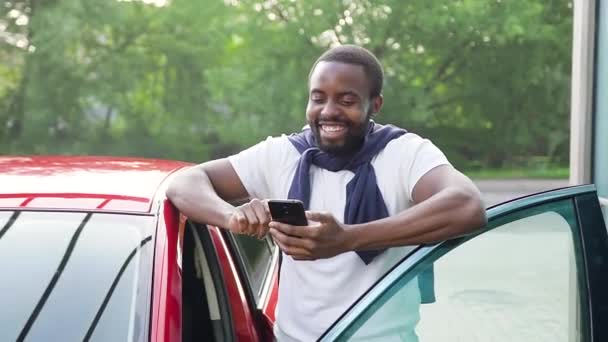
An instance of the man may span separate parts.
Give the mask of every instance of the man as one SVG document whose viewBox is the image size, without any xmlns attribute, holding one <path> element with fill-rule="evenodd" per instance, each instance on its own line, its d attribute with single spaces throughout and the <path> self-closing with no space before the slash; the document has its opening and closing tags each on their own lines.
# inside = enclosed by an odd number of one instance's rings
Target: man
<svg viewBox="0 0 608 342">
<path fill-rule="evenodd" d="M 327 50 L 314 64 L 309 76 L 309 97 L 306 112 L 307 127 L 300 133 L 289 136 L 272 137 L 236 155 L 204 163 L 179 174 L 168 188 L 167 195 L 179 209 L 193 220 L 226 228 L 233 232 L 263 237 L 269 232 L 283 252 L 275 333 L 278 340 L 312 341 L 319 337 L 329 325 L 402 256 L 416 245 L 436 242 L 464 234 L 485 224 L 485 213 L 478 190 L 469 179 L 450 165 L 442 152 L 428 140 L 390 125 L 381 126 L 371 120 L 382 108 L 383 69 L 374 55 L 360 47 L 348 45 Z M 309 226 L 296 227 L 271 221 L 265 199 L 302 199 L 308 211 Z M 414 291 L 402 303 L 412 307 L 416 314 L 414 318 L 397 320 L 401 330 L 406 330 L 413 339 L 420 294 Z M 246 203 L 236 208 L 227 202 L 248 199 Z"/>
</svg>

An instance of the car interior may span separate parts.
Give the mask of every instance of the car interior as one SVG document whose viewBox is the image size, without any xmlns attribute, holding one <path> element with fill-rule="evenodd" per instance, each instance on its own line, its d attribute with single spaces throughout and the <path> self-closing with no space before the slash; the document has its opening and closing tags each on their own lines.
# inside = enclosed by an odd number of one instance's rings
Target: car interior
<svg viewBox="0 0 608 342">
<path fill-rule="evenodd" d="M 231 324 L 229 305 L 221 277 L 221 272 L 209 234 L 205 226 L 187 223 L 183 244 L 182 267 L 182 341 L 221 341 L 232 340 L 233 334 Z"/>
</svg>

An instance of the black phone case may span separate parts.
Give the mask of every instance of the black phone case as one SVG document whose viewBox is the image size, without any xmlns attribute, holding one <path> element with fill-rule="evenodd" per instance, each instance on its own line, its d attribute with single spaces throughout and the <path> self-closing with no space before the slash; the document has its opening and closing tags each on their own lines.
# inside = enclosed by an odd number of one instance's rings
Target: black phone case
<svg viewBox="0 0 608 342">
<path fill-rule="evenodd" d="M 303 205 L 301 201 L 293 200 L 272 200 L 268 202 L 271 215 L 273 220 L 275 221 L 298 226 L 304 226 L 308 225 Z"/>
</svg>

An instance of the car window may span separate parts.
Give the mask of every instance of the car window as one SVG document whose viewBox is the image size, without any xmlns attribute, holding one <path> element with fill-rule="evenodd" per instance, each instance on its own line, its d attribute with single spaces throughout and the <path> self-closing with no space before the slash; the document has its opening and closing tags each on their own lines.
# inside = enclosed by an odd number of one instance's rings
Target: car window
<svg viewBox="0 0 608 342">
<path fill-rule="evenodd" d="M 269 272 L 271 268 L 273 256 L 274 244 L 270 243 L 268 239 L 257 239 L 246 235 L 238 234 L 231 234 L 234 240 L 237 251 L 238 251 L 240 260 L 245 272 L 251 290 L 255 298 L 256 304 L 258 304 L 263 291 L 265 281 L 268 276 L 270 276 Z"/>
<path fill-rule="evenodd" d="M 446 341 L 583 341 L 581 312 L 586 312 L 583 287 L 582 252 L 576 242 L 577 226 L 572 200 L 565 200 L 518 213 L 495 223 L 492 229 L 448 251 L 439 249 L 411 272 L 384 288 L 379 296 L 343 331 L 338 340 Z M 434 285 L 436 300 L 429 304 L 420 304 L 420 293 L 417 276 L 430 267 L 434 267 L 435 281 Z"/>
<path fill-rule="evenodd" d="M 608 98 L 604 95 L 608 89 L 608 6 L 599 6 L 598 10 L 597 53 L 595 103 L 595 117 L 593 137 L 594 137 L 593 174 L 593 182 L 597 185 L 601 203 L 603 207 L 604 217 L 608 219 L 608 135 L 604 133 L 608 130 Z"/>
<path fill-rule="evenodd" d="M 18 212 L 0 211 L 0 292 L 0 341 L 26 340 L 37 341 L 142 341 L 147 340 L 148 314 L 151 278 L 154 222 L 152 217 L 129 215 L 47 212 Z"/>
<path fill-rule="evenodd" d="M 229 341 L 234 339 L 234 332 L 231 325 L 231 315 L 228 297 L 217 253 L 206 226 L 194 224 L 189 221 L 185 226 L 182 249 L 182 341 Z"/>
</svg>

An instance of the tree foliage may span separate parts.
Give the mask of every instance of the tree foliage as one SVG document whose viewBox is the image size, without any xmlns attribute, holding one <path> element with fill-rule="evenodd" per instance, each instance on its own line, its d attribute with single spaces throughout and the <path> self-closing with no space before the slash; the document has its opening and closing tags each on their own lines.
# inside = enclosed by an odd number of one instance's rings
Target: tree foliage
<svg viewBox="0 0 608 342">
<path fill-rule="evenodd" d="M 318 1 L 288 0 L 129 0 L 8 0 L 0 10 L 0 152 L 7 154 L 101 154 L 134 155 L 200 161 L 230 154 L 265 137 L 299 130 L 304 123 L 308 73 L 314 60 L 328 47 L 348 43 L 360 44 L 374 52 L 385 66 L 385 106 L 377 121 L 394 123 L 434 140 L 457 166 L 466 168 L 519 166 L 535 159 L 564 165 L 568 158 L 569 105 L 572 4 L 564 0 L 455 0 L 451 1 L 397 0 L 372 1 L 364 0 Z"/>
</svg>

